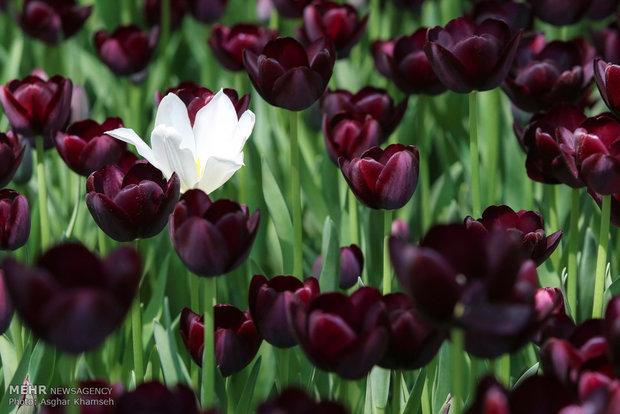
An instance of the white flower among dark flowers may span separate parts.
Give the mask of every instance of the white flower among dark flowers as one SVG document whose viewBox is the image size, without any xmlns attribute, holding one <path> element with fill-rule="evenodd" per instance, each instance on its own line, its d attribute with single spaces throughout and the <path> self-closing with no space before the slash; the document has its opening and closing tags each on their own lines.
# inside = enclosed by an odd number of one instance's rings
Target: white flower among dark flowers
<svg viewBox="0 0 620 414">
<path fill-rule="evenodd" d="M 151 136 L 151 149 L 131 128 L 120 128 L 105 132 L 110 136 L 136 146 L 138 153 L 163 173 L 169 179 L 174 171 L 178 174 L 181 184 L 181 193 L 191 189 L 199 189 L 208 194 L 221 186 L 239 169 L 243 166 L 243 146 L 251 133 L 255 122 L 255 115 L 248 109 L 238 118 L 232 101 L 220 90 L 213 99 L 197 112 L 193 126 L 191 124 L 186 106 L 178 96 L 172 93 L 167 94 L 160 102 Z"/>
</svg>

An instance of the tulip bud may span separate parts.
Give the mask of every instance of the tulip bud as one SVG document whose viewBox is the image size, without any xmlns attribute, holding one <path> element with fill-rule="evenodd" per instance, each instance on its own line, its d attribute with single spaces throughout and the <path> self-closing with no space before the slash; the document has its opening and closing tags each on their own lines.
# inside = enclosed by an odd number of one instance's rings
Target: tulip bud
<svg viewBox="0 0 620 414">
<path fill-rule="evenodd" d="M 161 15 L 162 5 L 162 0 L 147 0 L 144 4 L 144 16 L 145 14 L 147 24 L 152 27 L 162 25 Z M 174 30 L 181 26 L 186 10 L 185 0 L 169 0 L 169 16 L 170 28 Z"/>
<path fill-rule="evenodd" d="M 358 279 L 362 274 L 364 262 L 364 257 L 360 248 L 354 244 L 349 245 L 351 246 L 340 247 L 340 266 L 339 285 L 340 289 L 348 289 L 354 286 Z M 320 254 L 314 263 L 312 272 L 315 277 L 319 278 L 322 271 L 322 257 Z"/>
<path fill-rule="evenodd" d="M 151 413 L 172 414 L 177 413 L 192 414 L 202 414 L 197 402 L 194 393 L 191 388 L 184 384 L 177 384 L 173 388 L 169 388 L 158 382 L 152 381 L 144 383 L 138 385 L 133 391 L 127 392 L 120 397 L 114 408 L 114 414 L 121 414 Z"/>
<path fill-rule="evenodd" d="M 10 325 L 13 317 L 14 309 L 9 296 L 4 279 L 4 271 L 0 268 L 0 336 L 6 332 Z"/>
<path fill-rule="evenodd" d="M 9 131 L 6 133 L 0 133 L 0 188 L 6 187 L 13 178 L 24 156 L 25 146 L 21 146 L 17 136 L 13 131 Z"/>
<path fill-rule="evenodd" d="M 214 349 L 216 363 L 224 377 L 230 376 L 244 368 L 252 361 L 258 350 L 262 341 L 248 312 L 243 312 L 230 305 L 221 304 L 214 306 Z M 188 308 L 184 308 L 181 314 L 179 330 L 185 345 L 194 360 L 198 365 L 202 366 L 204 346 L 204 316 L 199 316 Z"/>
<path fill-rule="evenodd" d="M 25 0 L 23 4 L 23 11 L 19 18 L 19 24 L 24 32 L 27 35 L 48 44 L 57 44 L 61 39 L 66 39 L 72 36 L 80 30 L 90 15 L 94 6 L 78 7 L 75 0 Z"/>
<path fill-rule="evenodd" d="M 213 53 L 221 65 L 231 71 L 240 71 L 244 69 L 243 62 L 243 50 L 248 49 L 256 53 L 260 53 L 263 49 L 267 42 L 276 38 L 278 34 L 276 30 L 264 28 L 257 25 L 240 23 L 230 27 L 219 24 L 215 24 L 212 28 L 208 43 Z"/>
<path fill-rule="evenodd" d="M 187 8 L 194 18 L 200 22 L 208 24 L 212 23 L 220 19 L 221 16 L 225 13 L 227 6 L 227 0 L 186 0 Z"/>
<path fill-rule="evenodd" d="M 343 406 L 336 402 L 325 400 L 317 402 L 303 390 L 296 388 L 288 388 L 275 398 L 259 405 L 256 412 L 258 414 L 308 414 L 312 413 L 329 414 L 346 414 L 347 410 Z"/>
<path fill-rule="evenodd" d="M 86 185 L 86 203 L 93 218 L 99 227 L 110 237 L 117 241 L 125 242 L 134 240 L 138 238 L 148 238 L 159 234 L 165 226 L 178 198 L 180 189 L 180 182 L 175 172 L 167 182 L 160 171 L 148 163 L 135 163 L 126 173 L 119 167 L 115 165 L 108 165 L 93 173 L 88 177 Z"/>
<path fill-rule="evenodd" d="M 620 63 L 620 32 L 617 28 L 607 27 L 592 33 L 592 43 L 596 49 L 597 55 L 601 57 L 603 62 L 602 65 L 602 70 L 599 76 L 605 74 L 605 62 Z M 597 67 L 600 63 L 596 62 L 594 66 L 594 73 L 596 76 Z M 605 77 L 603 75 L 601 81 L 604 81 Z M 598 57 L 595 61 L 599 61 Z M 602 90 L 600 86 L 598 90 Z"/>
<path fill-rule="evenodd" d="M 278 12 L 281 17 L 288 18 L 299 18 L 303 16 L 303 11 L 307 5 L 311 3 L 313 0 L 271 0 L 274 6 Z"/>
<path fill-rule="evenodd" d="M 338 159 L 342 157 L 347 160 L 359 157 L 370 148 L 380 146 L 382 139 L 382 131 L 379 123 L 368 114 L 363 121 L 360 121 L 350 114 L 345 113 L 341 113 L 329 119 L 328 115 L 324 115 L 322 124 L 324 140 L 328 155 L 330 159 L 334 164 L 338 165 Z"/>
<path fill-rule="evenodd" d="M 92 253 L 84 245 L 73 243 L 66 243 L 50 249 L 39 259 L 34 267 L 22 265 L 12 258 L 5 259 L 3 266 L 5 273 L 5 281 L 13 303 L 20 317 L 33 333 L 61 350 L 76 354 L 95 349 L 120 325 L 131 305 L 139 284 L 142 268 L 140 257 L 134 249 L 125 247 L 119 248 L 102 259 Z"/>
<path fill-rule="evenodd" d="M 349 161 L 343 157 L 339 158 L 340 169 L 351 190 L 359 201 L 370 208 L 391 210 L 403 207 L 411 198 L 417 185 L 419 168 L 419 155 L 416 146 L 405 146 L 401 144 L 391 144 L 384 150 L 378 147 L 374 147 L 364 152 L 360 158 L 355 158 Z"/>
<path fill-rule="evenodd" d="M 551 308 L 551 313 L 549 318 L 540 328 L 533 341 L 540 346 L 547 341 L 547 339 L 553 338 L 566 339 L 570 337 L 576 328 L 575 322 L 567 314 L 565 310 L 564 298 L 560 289 L 547 287 L 538 289 L 535 297 L 537 313 L 541 314 L 547 312 Z"/>
<path fill-rule="evenodd" d="M 269 343 L 280 348 L 287 348 L 296 345 L 297 341 L 289 324 L 289 310 L 292 302 L 308 307 L 310 301 L 316 297 L 320 292 L 318 281 L 313 277 L 309 277 L 303 283 L 295 277 L 290 275 L 275 276 L 268 281 L 263 275 L 254 275 L 249 288 L 249 311 L 260 335 Z"/>
<path fill-rule="evenodd" d="M 183 194 L 169 220 L 170 237 L 178 255 L 189 270 L 202 277 L 211 277 L 225 274 L 233 270 L 242 264 L 248 256 L 257 233 L 261 213 L 257 210 L 250 216 L 248 207 L 229 199 L 222 199 L 212 202 L 206 194 L 199 190 L 189 190 Z"/>
<path fill-rule="evenodd" d="M 620 99 L 616 91 L 620 84 L 620 66 L 610 63 L 606 63 L 597 57 L 594 62 L 594 74 L 597 86 L 601 96 L 609 109 L 618 117 L 620 117 Z"/>
<path fill-rule="evenodd" d="M 27 242 L 30 232 L 31 222 L 29 205 L 26 197 L 11 189 L 0 190 L 0 250 L 15 250 L 21 247 Z"/>
<path fill-rule="evenodd" d="M 318 39 L 305 49 L 298 41 L 289 37 L 283 37 L 269 41 L 260 53 L 256 53 L 248 49 L 244 50 L 243 55 L 244 65 L 254 86 L 264 100 L 272 105 L 295 111 L 306 109 L 319 99 L 325 90 L 331 76 L 335 61 L 335 49 L 330 39 L 326 38 Z"/>
</svg>

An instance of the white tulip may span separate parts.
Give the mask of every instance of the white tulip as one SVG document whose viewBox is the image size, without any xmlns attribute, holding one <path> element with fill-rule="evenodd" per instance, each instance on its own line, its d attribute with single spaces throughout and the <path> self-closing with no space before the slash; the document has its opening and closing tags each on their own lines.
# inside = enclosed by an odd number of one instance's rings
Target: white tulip
<svg viewBox="0 0 620 414">
<path fill-rule="evenodd" d="M 211 101 L 197 112 L 194 124 L 192 128 L 186 106 L 176 94 L 169 93 L 160 101 L 151 137 L 151 149 L 131 128 L 120 128 L 105 132 L 110 136 L 135 146 L 139 154 L 161 171 L 166 178 L 170 178 L 173 172 L 177 172 L 181 185 L 181 192 L 196 188 L 208 194 L 218 188 L 231 178 L 234 173 L 244 165 L 243 146 L 251 133 L 255 122 L 255 115 L 250 110 L 246 110 L 239 119 L 233 104 L 229 97 L 220 90 Z"/>
</svg>

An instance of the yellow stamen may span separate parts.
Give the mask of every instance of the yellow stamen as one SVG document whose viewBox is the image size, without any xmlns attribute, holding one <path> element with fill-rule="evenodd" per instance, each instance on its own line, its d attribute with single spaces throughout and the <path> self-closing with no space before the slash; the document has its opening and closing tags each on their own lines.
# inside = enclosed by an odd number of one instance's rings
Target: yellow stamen
<svg viewBox="0 0 620 414">
<path fill-rule="evenodd" d="M 196 162 L 195 160 L 196 168 L 198 173 L 198 177 L 201 177 L 204 171 L 204 169 L 201 164 L 200 157 L 197 157 Z"/>
</svg>

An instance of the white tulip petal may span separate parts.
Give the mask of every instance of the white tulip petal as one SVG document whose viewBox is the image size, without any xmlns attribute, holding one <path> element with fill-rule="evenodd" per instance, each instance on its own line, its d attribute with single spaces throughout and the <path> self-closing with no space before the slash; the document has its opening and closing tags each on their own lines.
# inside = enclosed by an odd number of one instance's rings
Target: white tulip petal
<svg viewBox="0 0 620 414">
<path fill-rule="evenodd" d="M 154 129 L 161 125 L 176 129 L 182 138 L 180 147 L 189 149 L 195 153 L 195 147 L 194 136 L 186 106 L 180 98 L 175 93 L 168 93 L 161 101 L 158 108 L 154 125 Z"/>
<path fill-rule="evenodd" d="M 118 128 L 104 133 L 117 139 L 135 146 L 139 154 L 157 168 L 164 172 L 162 169 L 162 161 L 153 151 L 135 132 L 135 131 L 129 128 Z"/>
<path fill-rule="evenodd" d="M 196 153 L 203 161 L 212 156 L 227 158 L 234 156 L 229 146 L 238 123 L 236 111 L 232 102 L 229 97 L 220 90 L 212 99 L 211 101 L 197 112 L 194 124 L 193 130 L 196 143 Z"/>
<path fill-rule="evenodd" d="M 185 148 L 181 148 L 182 138 L 177 129 L 160 125 L 153 130 L 151 137 L 151 141 L 153 148 L 153 152 L 157 154 L 160 159 L 164 159 L 169 169 L 167 172 L 161 170 L 169 178 L 174 171 L 179 177 L 181 184 L 181 191 L 185 191 L 193 186 L 197 180 L 198 173 L 193 152 L 189 149 Z"/>
<path fill-rule="evenodd" d="M 208 194 L 215 190 L 221 186 L 232 177 L 233 174 L 243 166 L 243 154 L 241 154 L 241 162 L 237 162 L 240 160 L 234 160 L 222 159 L 215 157 L 208 158 L 205 166 L 204 173 L 198 182 L 193 186 Z"/>
<path fill-rule="evenodd" d="M 246 110 L 242 115 L 238 123 L 233 136 L 230 142 L 230 155 L 234 156 L 243 150 L 244 145 L 252 132 L 255 122 L 255 115 L 251 110 Z"/>
</svg>

